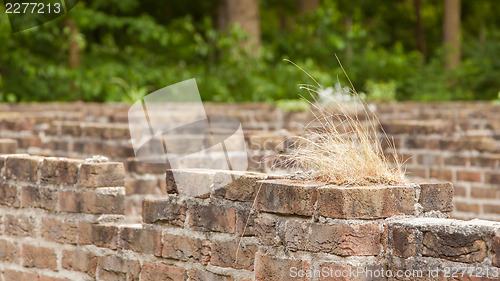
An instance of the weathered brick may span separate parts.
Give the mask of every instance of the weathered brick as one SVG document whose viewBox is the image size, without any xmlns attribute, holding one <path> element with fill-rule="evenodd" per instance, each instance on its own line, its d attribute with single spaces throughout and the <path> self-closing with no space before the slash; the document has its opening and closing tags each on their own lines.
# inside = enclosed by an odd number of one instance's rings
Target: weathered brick
<svg viewBox="0 0 500 281">
<path fill-rule="evenodd" d="M 217 274 L 204 270 L 197 269 L 193 269 L 188 272 L 189 278 L 189 280 L 196 281 L 234 281 L 234 278 L 230 276 L 226 276 Z"/>
<path fill-rule="evenodd" d="M 125 183 L 125 171 L 123 163 L 113 162 L 107 162 L 105 163 L 83 163 L 81 166 L 79 176 L 79 184 L 80 186 L 93 188 L 98 187 L 123 187 Z"/>
<path fill-rule="evenodd" d="M 42 159 L 41 157 L 24 155 L 14 155 L 8 157 L 5 162 L 5 172 L 7 179 L 16 180 L 34 183 L 37 181 L 37 172 L 40 160 Z"/>
<path fill-rule="evenodd" d="M 453 171 L 451 170 L 442 169 L 438 168 L 431 168 L 429 171 L 429 178 L 441 179 L 442 180 L 452 181 L 453 179 Z"/>
<path fill-rule="evenodd" d="M 183 227 L 186 217 L 187 205 L 185 201 L 177 197 L 173 196 L 162 198 L 145 198 L 143 202 L 142 215 L 144 223 L 164 223 L 170 225 L 179 227 Z"/>
<path fill-rule="evenodd" d="M 453 187 L 451 183 L 420 183 L 421 191 L 419 202 L 422 206 L 425 212 L 433 210 L 438 211 L 448 212 L 453 210 Z"/>
<path fill-rule="evenodd" d="M 125 187 L 126 193 L 127 195 L 138 194 L 162 194 L 162 190 L 161 190 L 157 179 L 153 178 L 154 179 L 145 179 L 127 178 L 125 181 Z"/>
<path fill-rule="evenodd" d="M 436 232 L 425 232 L 423 236 L 423 250 L 422 255 L 432 257 L 441 258 L 454 261 L 469 263 L 482 262 L 487 254 L 486 242 L 476 235 L 472 234 L 453 233 L 449 233 L 442 231 Z"/>
<path fill-rule="evenodd" d="M 78 243 L 83 245 L 90 244 L 95 245 L 99 247 L 103 247 L 113 249 L 117 249 L 118 227 L 113 225 L 94 224 L 83 222 L 78 223 Z"/>
<path fill-rule="evenodd" d="M 411 228 L 398 227 L 394 227 L 392 230 L 392 246 L 393 254 L 398 257 L 407 258 L 416 256 L 417 252 L 417 243 L 418 245 L 416 230 Z"/>
<path fill-rule="evenodd" d="M 16 185 L 12 185 L 8 183 L 4 182 L 0 182 L 0 204 L 9 206 L 14 207 L 19 207 L 20 205 L 20 197 L 18 194 L 18 189 Z"/>
<path fill-rule="evenodd" d="M 18 263 L 18 260 L 20 255 L 20 251 L 19 247 L 16 243 L 12 243 L 8 241 L 2 239 L 1 241 L 0 239 L 0 260 L 1 262 Z"/>
<path fill-rule="evenodd" d="M 98 268 L 100 280 L 122 280 L 139 281 L 139 275 L 141 270 L 141 266 L 138 261 L 130 260 L 119 256 L 114 255 L 110 256 L 99 257 Z"/>
<path fill-rule="evenodd" d="M 133 172 L 139 174 L 164 174 L 165 172 L 169 167 L 164 163 L 149 163 L 140 161 L 135 158 L 129 158 L 131 159 L 127 159 L 126 166 L 126 168 L 128 172 Z"/>
<path fill-rule="evenodd" d="M 500 190 L 498 190 L 491 188 L 485 188 L 474 186 L 472 186 L 471 189 L 471 197 L 475 198 L 494 199 L 498 198 L 500 195 Z"/>
<path fill-rule="evenodd" d="M 59 207 L 60 211 L 95 214 L 124 214 L 125 210 L 125 192 L 123 187 L 111 187 L 107 188 L 97 188 L 92 191 L 83 192 L 79 191 L 59 191 Z"/>
<path fill-rule="evenodd" d="M 472 171 L 457 171 L 456 173 L 456 177 L 457 181 L 479 182 L 483 181 L 482 180 L 482 172 L 480 171 L 470 172 Z"/>
<path fill-rule="evenodd" d="M 485 183 L 487 183 L 496 185 L 500 184 L 500 173 L 495 172 L 493 173 L 488 172 L 486 173 L 485 174 Z"/>
<path fill-rule="evenodd" d="M 13 236 L 29 236 L 34 237 L 35 231 L 37 227 L 35 218 L 31 216 L 20 215 L 16 216 L 12 215 L 5 215 L 5 234 Z"/>
<path fill-rule="evenodd" d="M 378 255 L 380 251 L 380 235 L 379 224 L 375 223 L 355 224 L 331 224 L 308 223 L 306 224 L 301 221 L 291 220 L 286 223 L 284 236 L 287 249 L 292 251 L 303 250 L 313 252 L 323 252 L 342 256 L 365 255 Z"/>
<path fill-rule="evenodd" d="M 42 247 L 38 247 L 24 244 L 22 247 L 22 251 L 23 267 L 34 267 L 40 269 L 46 269 L 57 270 L 57 256 L 54 249 Z"/>
<path fill-rule="evenodd" d="M 238 235 L 241 236 L 254 236 L 256 235 L 255 224 L 255 220 L 257 216 L 257 212 L 254 212 L 250 210 L 237 210 L 237 227 Z"/>
<path fill-rule="evenodd" d="M 384 218 L 396 215 L 410 215 L 414 214 L 415 192 L 413 187 L 401 186 L 370 186 L 352 187 L 332 186 L 318 187 L 318 198 L 317 207 L 319 215 L 332 218 L 337 218 L 352 219 L 356 218 L 363 219 Z"/>
<path fill-rule="evenodd" d="M 166 258 L 175 259 L 185 261 L 193 260 L 198 261 L 202 260 L 202 256 L 203 242 L 201 239 L 169 234 L 164 234 L 163 239 L 163 245 L 162 256 Z"/>
<path fill-rule="evenodd" d="M 468 212 L 478 214 L 480 209 L 479 208 L 479 204 L 474 203 L 460 202 L 456 201 L 455 203 L 455 207 L 456 211 L 461 212 Z"/>
<path fill-rule="evenodd" d="M 168 193 L 177 193 L 188 196 L 193 197 L 204 198 L 208 198 L 210 194 L 213 190 L 213 184 L 214 176 L 218 172 L 214 170 L 200 169 L 168 169 L 166 172 L 166 185 Z"/>
<path fill-rule="evenodd" d="M 240 172 L 217 172 L 214 177 L 214 196 L 220 198 L 237 201 L 253 201 L 255 196 L 255 187 L 257 181 L 266 179 L 267 175 L 258 173 Z"/>
<path fill-rule="evenodd" d="M 229 233 L 235 233 L 236 225 L 236 211 L 234 208 L 222 206 L 212 205 L 203 205 L 193 202 L 189 207 L 190 216 L 189 225 L 193 229 L 201 231 L 211 231 Z"/>
<path fill-rule="evenodd" d="M 297 181 L 285 180 L 267 180 L 263 181 L 258 181 L 255 186 L 256 192 L 260 190 L 261 191 L 257 194 L 256 205 L 256 209 L 267 212 L 290 214 L 294 214 L 306 216 L 312 216 L 314 209 L 314 205 L 316 201 L 316 188 L 325 184 L 312 182 L 308 183 L 302 183 Z"/>
<path fill-rule="evenodd" d="M 161 236 L 161 232 L 155 230 L 143 229 L 141 225 L 133 225 L 129 226 L 123 226 L 120 230 L 120 236 L 119 244 L 121 249 L 126 250 L 130 250 L 143 253 L 152 254 L 157 256 L 161 256 L 162 247 Z"/>
<path fill-rule="evenodd" d="M 489 214 L 487 213 L 494 214 L 500 214 L 500 206 L 496 204 L 483 204 L 483 212 Z"/>
<path fill-rule="evenodd" d="M 18 145 L 16 140 L 11 139 L 0 139 L 0 154 L 12 154 L 16 153 Z"/>
<path fill-rule="evenodd" d="M 90 276 L 94 277 L 96 272 L 97 262 L 97 256 L 83 249 L 76 249 L 74 250 L 63 250 L 62 255 L 61 264 L 62 268 L 67 270 L 74 271 L 82 272 L 87 274 Z"/>
<path fill-rule="evenodd" d="M 4 281 L 40 281 L 38 275 L 34 273 L 18 271 L 16 270 L 6 269 L 3 273 Z"/>
<path fill-rule="evenodd" d="M 277 245 L 282 243 L 279 231 L 281 225 L 285 225 L 284 221 L 283 219 L 279 220 L 278 218 L 270 216 L 266 214 L 262 215 L 255 219 L 255 229 L 256 235 L 262 245 L 267 246 L 272 246 Z"/>
<path fill-rule="evenodd" d="M 43 238 L 61 243 L 68 244 L 77 244 L 77 236 L 78 230 L 77 226 L 75 222 L 61 220 L 49 218 L 42 218 L 42 231 L 41 233 Z"/>
<path fill-rule="evenodd" d="M 258 249 L 258 245 L 247 244 L 243 243 L 239 244 L 239 238 L 234 241 L 216 241 L 212 242 L 211 253 L 211 258 L 210 263 L 213 265 L 223 267 L 227 267 L 239 269 L 253 270 L 253 266 L 256 253 Z"/>
<path fill-rule="evenodd" d="M 290 274 L 292 268 L 305 271 L 310 269 L 310 263 L 305 260 L 300 260 L 291 258 L 287 259 L 274 257 L 264 254 L 260 253 L 256 253 L 255 264 L 255 281 L 287 281 L 291 280 Z M 312 280 L 311 278 L 303 277 L 298 277 L 293 279 L 294 280 L 306 281 L 307 280 Z"/>
<path fill-rule="evenodd" d="M 69 159 L 61 158 L 48 158 L 50 157 L 44 159 L 40 168 L 41 178 L 42 183 L 58 185 L 61 184 L 73 185 L 77 183 L 78 179 L 79 167 L 83 162 L 82 160 Z"/>
<path fill-rule="evenodd" d="M 152 281 L 165 280 L 180 281 L 187 280 L 187 275 L 186 270 L 180 267 L 176 266 L 157 263 L 144 262 L 141 273 L 140 281 Z"/>
<path fill-rule="evenodd" d="M 58 195 L 57 191 L 52 189 L 39 187 L 40 186 L 24 186 L 22 188 L 21 207 L 29 207 L 40 208 L 52 211 L 56 209 L 58 199 Z"/>
<path fill-rule="evenodd" d="M 497 235 L 493 237 L 492 244 L 492 249 L 494 254 L 493 259 L 493 265 L 497 267 L 500 267 L 500 235 Z"/>
</svg>

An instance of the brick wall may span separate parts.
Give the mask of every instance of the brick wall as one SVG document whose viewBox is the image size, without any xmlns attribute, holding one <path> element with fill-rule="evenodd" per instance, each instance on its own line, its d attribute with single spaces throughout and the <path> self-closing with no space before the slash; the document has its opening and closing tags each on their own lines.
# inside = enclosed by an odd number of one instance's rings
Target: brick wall
<svg viewBox="0 0 500 281">
<path fill-rule="evenodd" d="M 448 268 L 470 267 L 485 273 L 487 268 L 491 277 L 500 269 L 500 223 L 479 220 L 461 221 L 446 218 L 452 209 L 453 186 L 448 183 L 424 183 L 399 186 L 343 187 L 279 178 L 265 174 L 229 172 L 237 179 L 226 185 L 222 179 L 228 172 L 205 170 L 168 171 L 164 183 L 165 195 L 144 199 L 142 203 L 142 220 L 138 223 L 130 223 L 130 216 L 126 214 L 125 169 L 122 163 L 11 154 L 0 156 L 0 277 L 1 281 L 20 280 L 224 280 L 245 281 L 254 280 L 342 280 L 323 276 L 314 276 L 314 272 L 327 271 L 331 274 L 342 274 L 360 270 L 403 272 L 420 269 L 426 277 L 438 268 L 442 277 Z M 184 197 L 175 193 L 178 187 L 173 180 L 174 172 L 184 174 L 193 186 L 208 185 L 210 190 L 196 197 Z M 366 278 L 361 274 L 355 277 L 347 276 L 343 280 L 397 280 L 393 278 Z M 466 275 L 452 280 L 494 280 L 470 278 Z M 313 277 L 294 278 L 294 275 L 313 273 Z M 135 165 L 136 172 L 145 167 Z"/>
<path fill-rule="evenodd" d="M 376 111 L 388 135 L 395 140 L 398 151 L 407 166 L 408 176 L 412 179 L 436 179 L 450 181 L 455 185 L 455 192 L 453 217 L 462 219 L 479 218 L 500 221 L 500 121 L 500 106 L 486 102 L 418 103 L 407 102 L 376 104 Z M 13 153 L 13 139 L 17 144 L 17 152 L 49 156 L 62 156 L 84 159 L 95 154 L 105 155 L 114 161 L 123 162 L 127 170 L 126 189 L 127 194 L 136 196 L 127 197 L 126 214 L 135 215 L 136 222 L 140 216 L 140 203 L 144 197 L 165 194 L 162 183 L 165 167 L 137 167 L 129 137 L 127 122 L 128 105 L 119 104 L 65 103 L 40 104 L 0 105 L 0 138 L 8 138 L 11 144 L 0 142 L 0 153 Z M 205 104 L 207 114 L 223 114 L 239 118 L 242 122 L 249 151 L 250 170 L 269 172 L 270 164 L 261 162 L 264 156 L 275 155 L 289 149 L 293 142 L 293 137 L 315 117 L 309 112 L 285 113 L 268 104 Z"/>
</svg>

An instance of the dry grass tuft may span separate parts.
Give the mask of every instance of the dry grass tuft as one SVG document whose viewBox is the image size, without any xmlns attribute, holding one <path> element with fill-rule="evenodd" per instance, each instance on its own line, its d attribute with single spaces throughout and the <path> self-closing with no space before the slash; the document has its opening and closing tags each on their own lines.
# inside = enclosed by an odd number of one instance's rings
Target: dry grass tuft
<svg viewBox="0 0 500 281">
<path fill-rule="evenodd" d="M 294 63 L 289 61 L 307 74 L 318 85 L 301 85 L 301 89 L 305 89 L 315 102 L 310 102 L 316 123 L 320 123 L 319 127 L 311 128 L 310 124 L 306 127 L 304 136 L 298 136 L 295 142 L 295 149 L 286 154 L 281 155 L 282 162 L 278 165 L 307 172 L 303 173 L 308 179 L 315 180 L 341 185 L 403 184 L 406 180 L 393 141 L 389 139 L 382 128 L 383 135 L 382 140 L 377 137 L 377 130 L 381 127 L 380 122 L 376 115 L 369 109 L 367 104 L 361 99 L 351 83 L 351 89 L 344 94 L 353 96 L 354 104 L 344 104 L 333 99 L 326 108 L 317 102 L 315 96 L 324 90 L 308 73 Z M 387 142 L 392 149 L 392 164 L 382 150 L 382 141 Z"/>
</svg>

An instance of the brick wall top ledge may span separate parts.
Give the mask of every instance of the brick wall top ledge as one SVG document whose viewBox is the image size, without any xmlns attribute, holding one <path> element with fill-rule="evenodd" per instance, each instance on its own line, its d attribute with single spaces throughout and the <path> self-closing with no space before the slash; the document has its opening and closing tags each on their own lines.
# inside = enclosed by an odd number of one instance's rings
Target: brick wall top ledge
<svg viewBox="0 0 500 281">
<path fill-rule="evenodd" d="M 433 211 L 446 212 L 452 211 L 453 186 L 449 183 L 432 183 L 412 184 L 397 186 L 357 186 L 349 187 L 333 185 L 327 185 L 326 183 L 283 179 L 257 181 L 256 189 L 257 194 L 256 209 L 269 213 L 292 214 L 306 216 L 312 216 L 316 211 L 319 216 L 338 219 L 374 219 L 385 218 L 397 215 L 419 215 L 420 211 L 427 212 Z"/>
</svg>

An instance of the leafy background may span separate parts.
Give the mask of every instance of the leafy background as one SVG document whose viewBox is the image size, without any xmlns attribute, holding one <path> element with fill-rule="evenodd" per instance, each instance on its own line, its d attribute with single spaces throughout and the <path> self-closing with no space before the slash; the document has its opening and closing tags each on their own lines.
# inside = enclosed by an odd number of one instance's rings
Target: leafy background
<svg viewBox="0 0 500 281">
<path fill-rule="evenodd" d="M 442 42 L 443 0 L 422 1 L 421 13 L 428 51 L 425 57 L 416 49 L 415 16 L 412 0 L 367 1 L 323 0 L 317 9 L 308 13 L 299 13 L 293 0 L 263 0 L 259 2 L 262 48 L 259 56 L 247 54 L 241 43 L 248 37 L 238 25 L 222 31 L 215 28 L 217 1 L 90 0 L 82 1 L 66 17 L 23 32 L 12 33 L 6 14 L 0 9 L 0 101 L 13 102 L 84 100 L 102 102 L 119 101 L 132 102 L 152 91 L 180 81 L 196 77 L 203 100 L 221 102 L 256 101 L 272 101 L 298 98 L 300 93 L 296 84 L 310 81 L 304 73 L 282 59 L 290 59 L 305 69 L 325 86 L 334 86 L 337 81 L 346 83 L 334 54 L 338 55 L 357 90 L 366 93 L 368 100 L 407 100 L 428 101 L 467 100 L 494 100 L 500 92 L 500 16 L 500 6 L 493 0 L 462 1 L 462 60 L 459 67 L 447 71 L 444 66 Z M 78 67 L 69 67 L 68 54 L 72 38 L 78 45 L 80 56 Z M 77 27 L 77 32 L 68 26 L 68 21 L 73 21 Z M 351 29 L 346 27 L 346 17 L 352 21 Z M 283 27 L 283 18 L 288 20 Z"/>
</svg>

